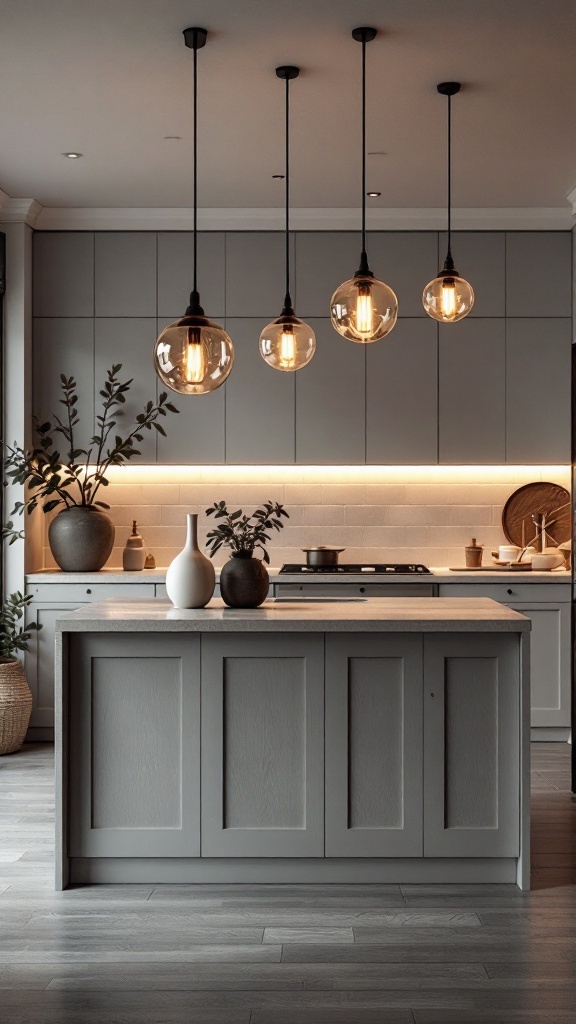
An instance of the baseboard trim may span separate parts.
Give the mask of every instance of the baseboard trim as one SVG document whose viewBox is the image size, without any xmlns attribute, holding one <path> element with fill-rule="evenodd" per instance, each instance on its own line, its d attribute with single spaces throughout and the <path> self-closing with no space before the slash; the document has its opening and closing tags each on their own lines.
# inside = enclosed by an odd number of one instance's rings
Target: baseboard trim
<svg viewBox="0 0 576 1024">
<path fill-rule="evenodd" d="M 388 859 L 357 858 L 343 859 L 274 859 L 126 858 L 70 858 L 70 883 L 98 884 L 129 883 L 152 884 L 175 883 L 253 884 L 322 883 L 449 883 L 516 883 L 517 859 L 513 858 L 420 859 L 416 858 Z"/>
<path fill-rule="evenodd" d="M 538 742 L 560 742 L 571 743 L 571 729 L 568 727 L 531 727 L 531 741 Z"/>
</svg>

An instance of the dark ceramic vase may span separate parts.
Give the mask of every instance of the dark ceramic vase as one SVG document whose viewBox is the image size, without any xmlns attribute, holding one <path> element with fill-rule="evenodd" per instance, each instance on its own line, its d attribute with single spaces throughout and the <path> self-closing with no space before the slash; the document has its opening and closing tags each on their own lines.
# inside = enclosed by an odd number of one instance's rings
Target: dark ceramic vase
<svg viewBox="0 0 576 1024">
<path fill-rule="evenodd" d="M 228 607 L 245 608 L 255 608 L 262 604 L 268 595 L 269 583 L 268 573 L 261 560 L 248 553 L 233 553 L 229 561 L 223 566 L 220 576 L 220 592 L 222 598 Z"/>
<path fill-rule="evenodd" d="M 52 553 L 59 567 L 66 572 L 87 572 L 100 570 L 109 558 L 114 544 L 115 529 L 107 514 L 90 506 L 74 506 L 63 510 L 53 519 L 49 526 L 48 537 Z"/>
</svg>

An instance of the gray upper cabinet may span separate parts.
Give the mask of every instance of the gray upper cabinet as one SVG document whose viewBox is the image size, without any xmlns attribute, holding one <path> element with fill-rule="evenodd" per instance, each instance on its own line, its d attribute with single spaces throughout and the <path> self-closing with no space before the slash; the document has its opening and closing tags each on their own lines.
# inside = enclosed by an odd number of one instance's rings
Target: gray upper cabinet
<svg viewBox="0 0 576 1024">
<path fill-rule="evenodd" d="M 367 371 L 366 380 L 366 461 L 370 464 L 435 464 L 438 459 L 438 397 L 436 384 L 438 373 L 438 324 L 430 318 L 399 319 L 391 333 L 382 341 L 366 346 Z"/>
<path fill-rule="evenodd" d="M 203 395 L 182 395 L 167 388 L 159 377 L 157 379 L 157 394 L 166 391 L 170 401 L 179 411 L 178 415 L 168 413 L 166 418 L 161 422 L 168 436 L 157 435 L 158 463 L 166 465 L 212 465 L 224 464 L 225 460 L 225 385 L 210 393 Z M 170 317 L 158 321 L 158 334 L 177 317 Z"/>
<path fill-rule="evenodd" d="M 80 422 L 74 433 L 75 447 L 86 448 L 93 433 L 94 417 L 93 363 L 94 359 L 94 322 L 92 318 L 63 318 L 36 318 L 34 324 L 33 361 L 33 411 L 41 422 L 55 413 L 60 415 L 63 409 L 59 404 L 62 397 L 60 374 L 74 377 L 77 383 L 78 406 Z M 59 438 L 60 445 L 65 443 L 63 438 Z"/>
<path fill-rule="evenodd" d="M 152 232 L 102 232 L 95 235 L 95 315 L 102 317 L 133 317 L 156 316 L 157 273 L 156 268 L 156 234 Z"/>
<path fill-rule="evenodd" d="M 475 299 L 470 317 L 503 317 L 505 313 L 505 243 L 506 237 L 504 232 L 459 232 L 452 233 L 452 252 L 456 268 L 462 277 L 470 283 L 474 291 Z M 443 265 L 447 243 L 447 235 L 443 232 L 439 238 L 440 269 Z"/>
<path fill-rule="evenodd" d="M 34 234 L 33 293 L 33 310 L 35 316 L 57 317 L 92 317 L 94 313 L 94 234 L 86 232 L 39 232 Z"/>
<path fill-rule="evenodd" d="M 439 332 L 439 463 L 444 464 L 500 464 L 505 462 L 505 319 L 467 318 L 454 324 L 440 325 Z"/>
<path fill-rule="evenodd" d="M 296 374 L 274 370 L 265 363 L 259 352 L 259 335 L 264 324 L 260 318 L 227 319 L 226 328 L 235 346 L 234 366 L 225 385 L 226 419 L 226 460 L 228 464 L 269 465 L 294 463 L 295 456 L 294 443 L 295 422 L 294 390 Z"/>
<path fill-rule="evenodd" d="M 182 316 L 187 308 L 193 284 L 193 234 L 189 232 L 159 232 L 158 237 L 158 315 L 173 320 Z M 220 232 L 204 232 L 198 234 L 198 285 L 201 302 L 207 316 L 212 319 L 225 317 L 225 234 Z"/>
<path fill-rule="evenodd" d="M 96 414 L 100 414 L 102 400 L 99 393 L 108 371 L 113 364 L 122 363 L 122 368 L 119 375 L 121 381 L 133 380 L 124 405 L 115 417 L 119 427 L 114 431 L 124 437 L 135 425 L 135 416 L 143 411 L 147 401 L 156 399 L 157 389 L 157 379 L 153 366 L 152 352 L 156 337 L 156 318 L 97 318 L 95 324 L 95 357 L 94 361 Z M 148 463 L 156 461 L 156 444 L 157 432 L 153 429 L 143 431 L 143 441 L 136 446 L 142 455 L 135 457 L 134 462 Z M 176 427 L 167 417 L 161 421 L 167 431 Z"/>
<path fill-rule="evenodd" d="M 360 232 L 298 232 L 296 236 L 296 291 L 298 316 L 307 317 L 325 317 L 330 315 L 330 301 L 333 293 L 339 285 L 354 276 L 360 261 Z M 426 317 L 421 300 L 423 288 L 437 273 L 437 234 L 433 232 L 373 232 L 368 234 L 367 244 L 369 263 L 376 277 L 386 282 L 396 292 L 399 303 L 399 316 Z"/>
<path fill-rule="evenodd" d="M 566 463 L 570 462 L 571 434 L 570 394 L 571 358 L 571 320 L 559 318 L 509 318 L 506 325 L 506 453 L 507 461 L 513 464 Z"/>
<path fill-rule="evenodd" d="M 365 460 L 365 372 L 366 346 L 348 341 L 336 332 L 328 319 L 307 318 L 316 335 L 317 349 L 310 363 L 293 375 L 296 379 L 296 463 L 317 465 L 328 464 L 362 464 Z"/>
<path fill-rule="evenodd" d="M 506 313 L 508 317 L 571 317 L 572 308 L 571 232 L 509 232 L 506 237 Z"/>
<path fill-rule="evenodd" d="M 262 317 L 262 322 L 258 330 L 258 336 L 263 327 L 281 314 L 285 291 L 285 236 L 279 232 L 232 232 L 226 234 L 226 316 L 243 317 Z M 291 240 L 292 254 L 292 267 L 294 267 L 294 240 L 292 236 Z M 298 302 L 294 288 L 292 296 L 294 302 Z"/>
</svg>

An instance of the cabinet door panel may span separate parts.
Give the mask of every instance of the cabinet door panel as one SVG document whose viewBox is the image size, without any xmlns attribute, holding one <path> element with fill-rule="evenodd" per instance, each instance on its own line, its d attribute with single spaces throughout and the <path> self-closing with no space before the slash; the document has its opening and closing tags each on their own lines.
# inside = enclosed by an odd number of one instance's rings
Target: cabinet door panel
<svg viewBox="0 0 576 1024">
<path fill-rule="evenodd" d="M 535 319 L 509 318 L 506 327 L 506 460 L 513 464 L 561 464 L 570 462 L 570 436 L 571 320 L 559 318 Z"/>
<path fill-rule="evenodd" d="M 74 433 L 75 447 L 87 448 L 94 429 L 94 397 L 93 380 L 94 340 L 94 321 L 90 318 L 34 318 L 33 356 L 33 410 L 41 422 L 55 413 L 60 416 L 64 408 L 59 404 L 62 397 L 60 375 L 73 376 L 77 383 L 78 406 L 80 421 Z M 60 444 L 66 444 L 63 438 L 59 437 Z"/>
<path fill-rule="evenodd" d="M 323 736 L 324 648 L 322 636 L 243 636 L 202 636 L 202 855 L 206 857 L 316 857 L 324 855 L 323 800 Z"/>
<path fill-rule="evenodd" d="M 188 304 L 193 280 L 193 232 L 158 232 L 158 317 L 172 317 L 171 322 L 183 315 Z M 225 318 L 225 236 L 223 232 L 199 232 L 198 237 L 198 283 L 202 306 L 210 319 Z"/>
<path fill-rule="evenodd" d="M 42 627 L 37 633 L 33 632 L 25 658 L 25 672 L 33 697 L 33 705 L 30 726 L 49 728 L 54 727 L 54 665 L 55 623 L 63 612 L 74 610 L 88 601 L 51 602 L 45 605 L 40 602 L 34 602 L 29 606 L 26 617 L 29 622 L 35 621 Z"/>
<path fill-rule="evenodd" d="M 226 462 L 230 464 L 265 465 L 294 463 L 294 379 L 298 374 L 277 371 L 269 367 L 259 353 L 259 335 L 265 324 L 259 319 L 227 319 L 226 328 L 235 345 L 235 360 L 233 369 L 226 385 Z M 299 372 L 305 373 L 307 368 Z"/>
<path fill-rule="evenodd" d="M 296 391 L 296 462 L 300 464 L 321 465 L 325 464 L 348 465 L 364 464 L 366 440 L 365 413 L 365 377 L 366 355 L 365 346 L 352 343 L 341 337 L 333 328 L 329 320 L 309 318 L 308 322 L 316 334 L 317 348 L 313 359 L 306 367 L 294 374 Z"/>
<path fill-rule="evenodd" d="M 226 232 L 226 313 L 228 317 L 255 317 L 262 318 L 256 337 L 256 342 L 263 327 L 280 315 L 283 303 L 285 287 L 285 240 L 283 232 L 247 232 Z M 291 236 L 291 243 L 292 266 L 294 266 L 294 240 Z M 293 293 L 292 298 L 297 303 L 297 294 Z"/>
<path fill-rule="evenodd" d="M 33 289 L 33 308 L 35 316 L 56 317 L 92 317 L 94 313 L 94 234 L 90 232 L 73 232 L 34 232 L 33 239 L 34 252 L 33 257 L 34 284 Z"/>
<path fill-rule="evenodd" d="M 570 670 L 571 650 L 570 603 L 557 604 L 515 603 L 509 606 L 531 619 L 532 625 L 530 640 L 531 716 L 531 727 L 570 726 Z"/>
<path fill-rule="evenodd" d="M 506 233 L 506 312 L 508 317 L 570 317 L 572 310 L 571 251 L 572 239 L 570 231 L 525 231 Z"/>
<path fill-rule="evenodd" d="M 519 852 L 519 709 L 520 705 L 519 640 L 517 636 L 474 636 L 467 634 L 461 637 L 447 635 L 425 636 L 424 644 L 424 855 L 430 857 L 516 857 Z"/>
<path fill-rule="evenodd" d="M 170 390 L 158 377 L 157 382 L 157 393 L 167 392 L 171 403 L 179 410 L 177 415 L 169 413 L 163 423 L 167 436 L 157 435 L 157 462 L 162 465 L 217 465 L 225 463 L 225 398 L 227 384 L 223 385 L 213 392 L 203 395 L 182 395 Z M 158 335 L 170 324 L 179 318 L 179 314 L 158 320 L 157 330 Z"/>
<path fill-rule="evenodd" d="M 99 392 L 106 378 L 107 372 L 113 364 L 121 363 L 120 380 L 125 381 L 131 378 L 133 382 L 127 395 L 126 402 L 115 417 L 119 426 L 112 432 L 123 436 L 135 426 L 135 417 L 144 410 L 147 402 L 155 399 L 157 392 L 157 379 L 153 366 L 152 354 L 156 338 L 156 318 L 119 318 L 97 318 L 95 322 L 95 402 L 96 414 L 100 414 L 102 400 Z M 152 463 L 156 462 L 156 430 L 143 430 L 143 440 L 136 445 L 141 454 L 131 462 Z M 175 425 L 167 418 L 162 422 L 167 424 L 167 433 Z"/>
<path fill-rule="evenodd" d="M 366 427 L 367 463 L 372 464 L 436 464 L 438 460 L 438 325 L 427 316 L 426 319 L 400 319 L 389 336 L 379 343 L 367 346 L 366 402 Z"/>
<path fill-rule="evenodd" d="M 422 856 L 422 638 L 417 636 L 352 635 L 327 637 L 326 746 L 326 856 L 381 857 Z"/>
<path fill-rule="evenodd" d="M 200 704 L 200 637 L 191 636 L 102 636 L 87 634 L 71 637 L 70 666 L 78 684 L 70 688 L 70 788 L 71 815 L 70 856 L 114 857 L 198 856 L 200 852 L 199 814 L 200 750 L 199 720 Z"/>
<path fill-rule="evenodd" d="M 440 325 L 439 335 L 439 464 L 499 464 L 505 462 L 505 319 L 466 319 L 453 324 Z M 487 366 L 490 370 L 487 376 L 483 371 Z"/>
<path fill-rule="evenodd" d="M 156 294 L 157 284 L 156 253 L 156 234 L 152 232 L 97 232 L 95 238 L 95 315 L 102 317 L 132 317 L 157 316 Z"/>
<path fill-rule="evenodd" d="M 505 232 L 465 231 L 452 232 L 452 250 L 455 263 L 460 275 L 471 284 L 476 296 L 470 317 L 504 317 L 506 309 L 505 286 Z M 439 239 L 440 265 L 443 265 L 447 244 L 447 235 L 441 232 Z"/>
</svg>

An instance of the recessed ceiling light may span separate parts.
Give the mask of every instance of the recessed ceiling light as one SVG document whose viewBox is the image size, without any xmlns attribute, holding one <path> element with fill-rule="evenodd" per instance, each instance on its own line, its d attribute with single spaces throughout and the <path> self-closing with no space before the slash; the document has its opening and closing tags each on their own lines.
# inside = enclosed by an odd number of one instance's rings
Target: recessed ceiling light
<svg viewBox="0 0 576 1024">
<path fill-rule="evenodd" d="M 79 152 L 65 152 L 60 155 L 62 155 L 67 158 L 72 159 L 76 159 L 80 158 L 84 155 L 83 154 Z"/>
<path fill-rule="evenodd" d="M 367 193 L 367 197 L 374 198 L 379 197 L 381 196 L 381 192 L 377 191 L 371 191 Z"/>
<path fill-rule="evenodd" d="M 283 180 L 285 176 L 282 174 L 273 174 L 272 177 L 274 179 L 278 179 Z"/>
</svg>

